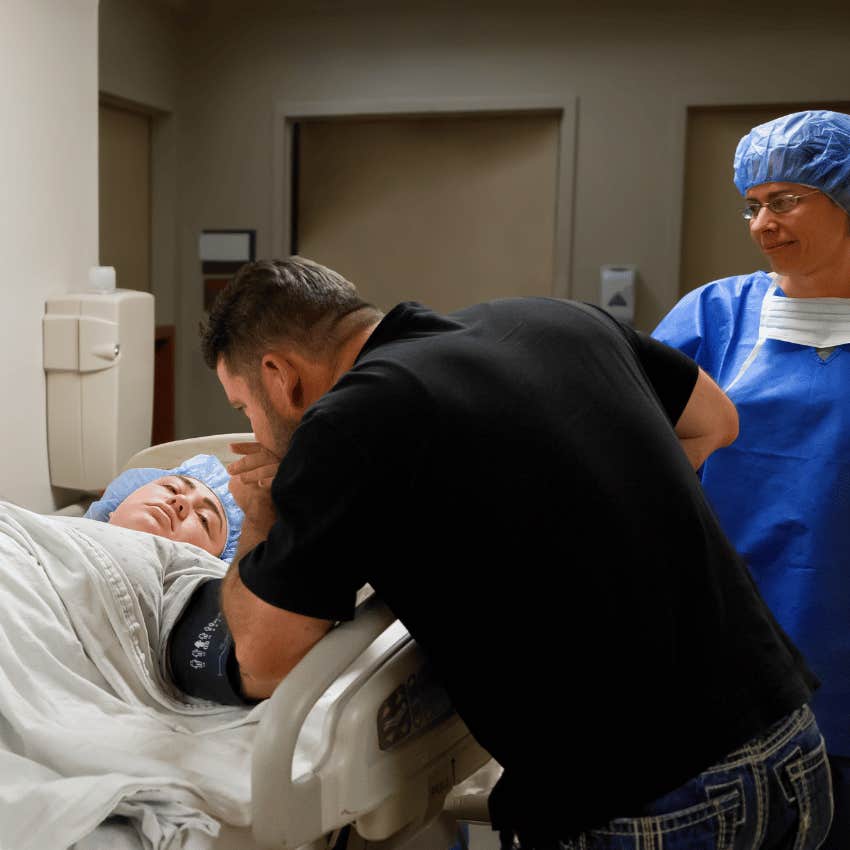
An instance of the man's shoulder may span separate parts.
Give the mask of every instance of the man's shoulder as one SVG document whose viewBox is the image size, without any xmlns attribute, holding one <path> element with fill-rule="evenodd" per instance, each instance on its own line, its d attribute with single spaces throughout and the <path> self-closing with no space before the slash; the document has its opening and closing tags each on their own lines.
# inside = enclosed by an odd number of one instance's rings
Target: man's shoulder
<svg viewBox="0 0 850 850">
<path fill-rule="evenodd" d="M 421 341 L 446 334 L 454 335 L 465 330 L 472 331 L 478 328 L 515 322 L 521 319 L 546 321 L 571 315 L 580 315 L 588 310 L 588 306 L 578 301 L 547 296 L 501 298 L 469 305 L 446 313 L 441 313 L 417 302 L 402 302 L 389 311 L 377 327 L 364 347 L 358 360 L 365 359 L 378 349 L 402 341 Z"/>
<path fill-rule="evenodd" d="M 427 401 L 421 373 L 406 357 L 395 355 L 389 342 L 373 349 L 344 373 L 333 387 L 312 405 L 303 418 L 296 432 L 299 437 L 311 436 L 309 441 L 298 440 L 312 446 L 314 440 L 327 441 L 355 449 L 366 457 L 381 454 L 405 439 L 412 445 L 427 419 L 425 412 Z"/>
<path fill-rule="evenodd" d="M 587 305 L 575 300 L 543 295 L 539 296 L 509 297 L 479 303 L 455 311 L 449 315 L 463 321 L 478 320 L 506 316 L 511 317 L 526 316 L 546 318 L 554 315 L 575 314 L 581 313 Z"/>
</svg>

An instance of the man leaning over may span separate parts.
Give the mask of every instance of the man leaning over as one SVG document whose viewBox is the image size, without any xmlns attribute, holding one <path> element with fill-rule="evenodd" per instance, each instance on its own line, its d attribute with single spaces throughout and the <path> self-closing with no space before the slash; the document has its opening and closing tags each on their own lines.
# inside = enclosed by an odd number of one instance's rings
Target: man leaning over
<svg viewBox="0 0 850 850">
<path fill-rule="evenodd" d="M 219 297 L 202 332 L 205 360 L 217 373 L 232 405 L 246 412 L 261 448 L 238 463 L 236 493 L 247 513 L 240 549 L 223 585 L 222 597 L 248 696 L 265 697 L 336 620 L 352 618 L 356 590 L 368 581 L 395 612 L 435 666 L 468 729 L 506 770 L 490 798 L 491 817 L 506 849 L 516 838 L 524 850 L 585 846 L 628 849 L 674 843 L 691 848 L 817 848 L 832 817 L 829 777 L 821 736 L 806 704 L 817 681 L 765 606 L 745 567 L 717 525 L 693 472 L 712 451 L 736 438 L 737 416 L 729 400 L 688 357 L 622 325 L 597 308 L 555 299 L 509 299 L 441 315 L 415 303 L 400 304 L 385 316 L 361 300 L 351 283 L 325 267 L 295 257 L 246 265 Z"/>
</svg>

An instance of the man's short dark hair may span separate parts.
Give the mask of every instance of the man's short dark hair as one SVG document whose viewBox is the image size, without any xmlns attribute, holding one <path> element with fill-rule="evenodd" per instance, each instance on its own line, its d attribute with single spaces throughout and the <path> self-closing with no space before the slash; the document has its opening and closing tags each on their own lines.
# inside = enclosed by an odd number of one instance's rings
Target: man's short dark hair
<svg viewBox="0 0 850 850">
<path fill-rule="evenodd" d="M 241 372 L 250 368 L 264 353 L 281 343 L 294 344 L 313 354 L 319 354 L 338 343 L 333 338 L 333 330 L 341 320 L 359 311 L 364 311 L 363 325 L 373 322 L 382 315 L 376 308 L 361 299 L 353 284 L 333 270 L 301 257 L 293 256 L 285 260 L 261 260 L 245 264 L 217 297 L 207 319 L 200 327 L 202 353 L 207 366 L 214 369 L 222 357 L 229 369 Z"/>
</svg>

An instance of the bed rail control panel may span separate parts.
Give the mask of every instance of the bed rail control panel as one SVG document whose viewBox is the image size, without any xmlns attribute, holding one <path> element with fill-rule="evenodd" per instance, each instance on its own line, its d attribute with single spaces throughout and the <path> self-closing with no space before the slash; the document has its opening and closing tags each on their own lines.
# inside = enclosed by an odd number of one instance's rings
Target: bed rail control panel
<svg viewBox="0 0 850 850">
<path fill-rule="evenodd" d="M 389 841 L 381 847 L 400 847 L 441 813 L 447 793 L 488 761 L 490 757 L 475 741 L 430 673 L 422 652 L 384 603 L 373 596 L 360 606 L 354 619 L 330 631 L 286 677 L 266 704 L 255 741 L 252 768 L 252 830 L 258 845 L 286 850 L 302 848 L 353 821 L 358 834 L 368 841 Z M 323 743 L 311 756 L 308 768 L 294 770 L 293 760 L 301 728 L 316 704 L 325 699 L 326 692 L 333 694 L 322 719 Z M 398 735 L 388 749 L 381 748 L 380 736 L 386 740 L 406 727 L 407 735 Z"/>
<path fill-rule="evenodd" d="M 151 293 L 115 289 L 66 294 L 48 300 L 43 321 L 43 361 L 47 385 L 48 451 L 52 485 L 89 492 L 99 492 L 117 475 L 130 457 L 150 444 L 153 400 L 154 300 Z"/>
<path fill-rule="evenodd" d="M 454 710 L 446 692 L 433 675 L 430 665 L 425 664 L 421 669 L 412 674 L 385 699 L 379 709 L 377 719 L 378 744 L 381 751 L 386 751 L 417 735 L 424 733 L 451 715 Z"/>
</svg>

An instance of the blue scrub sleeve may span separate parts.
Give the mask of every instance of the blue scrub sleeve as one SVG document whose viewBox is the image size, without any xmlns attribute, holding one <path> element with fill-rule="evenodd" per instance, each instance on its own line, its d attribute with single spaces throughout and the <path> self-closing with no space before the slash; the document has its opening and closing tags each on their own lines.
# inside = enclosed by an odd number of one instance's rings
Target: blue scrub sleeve
<svg viewBox="0 0 850 850">
<path fill-rule="evenodd" d="M 704 309 L 702 295 L 705 288 L 702 287 L 687 294 L 661 321 L 652 333 L 652 337 L 661 342 L 678 349 L 704 366 L 701 359 L 705 322 Z"/>
</svg>

